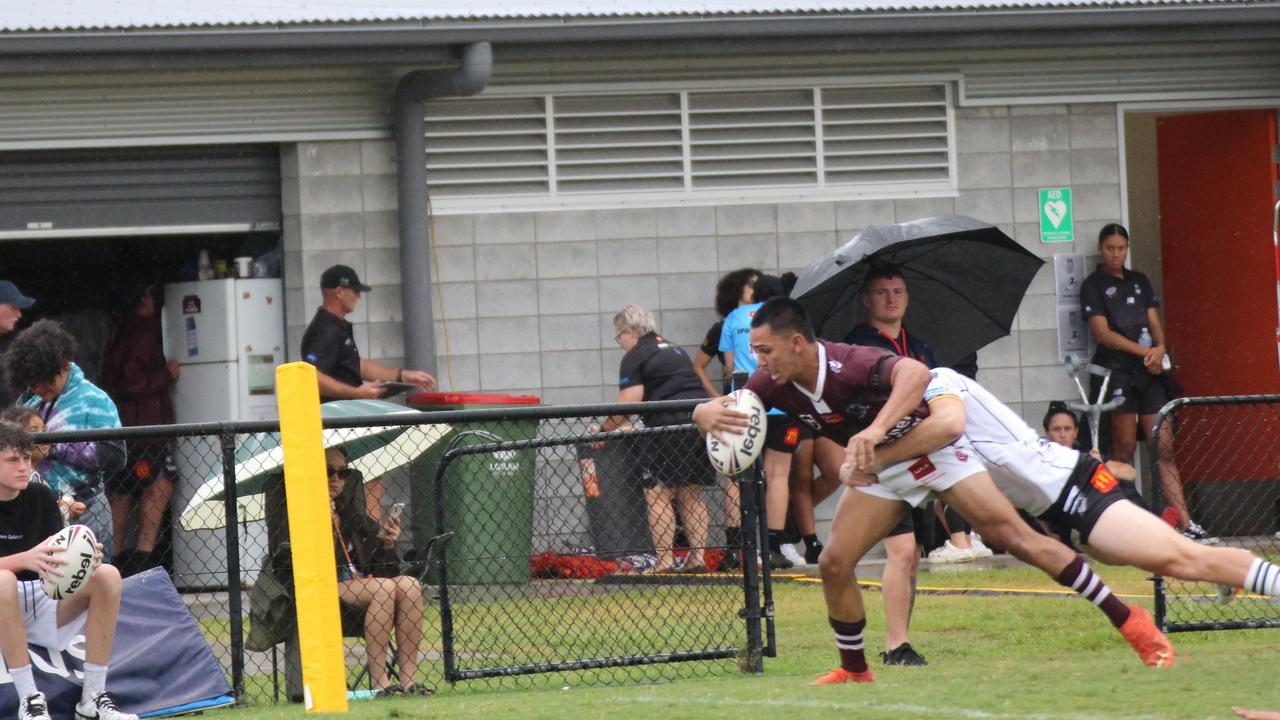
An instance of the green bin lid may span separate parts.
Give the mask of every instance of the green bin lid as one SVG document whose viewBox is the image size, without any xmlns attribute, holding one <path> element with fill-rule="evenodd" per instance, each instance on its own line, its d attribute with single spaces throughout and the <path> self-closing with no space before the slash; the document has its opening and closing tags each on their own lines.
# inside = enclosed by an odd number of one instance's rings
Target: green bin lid
<svg viewBox="0 0 1280 720">
<path fill-rule="evenodd" d="M 512 395 L 488 393 L 454 393 L 422 392 L 407 397 L 406 402 L 410 405 L 454 406 L 465 405 L 536 405 L 540 403 L 540 397 L 529 395 Z"/>
</svg>

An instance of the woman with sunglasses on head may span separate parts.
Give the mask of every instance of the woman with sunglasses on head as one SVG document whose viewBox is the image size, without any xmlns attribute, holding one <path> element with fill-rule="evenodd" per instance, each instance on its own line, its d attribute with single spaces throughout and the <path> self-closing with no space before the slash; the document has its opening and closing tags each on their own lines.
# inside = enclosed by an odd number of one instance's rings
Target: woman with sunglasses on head
<svg viewBox="0 0 1280 720">
<path fill-rule="evenodd" d="M 346 453 L 339 449 L 327 449 L 326 461 L 340 599 L 345 603 L 365 608 L 364 635 L 370 679 L 378 696 L 407 695 L 429 696 L 435 693 L 432 689 L 415 682 L 422 637 L 425 600 L 418 579 L 400 573 L 401 565 L 395 546 L 401 530 L 399 517 L 388 514 L 378 523 L 364 510 L 361 474 L 347 467 Z M 387 653 L 394 630 L 399 684 L 393 684 L 387 673 Z"/>
</svg>

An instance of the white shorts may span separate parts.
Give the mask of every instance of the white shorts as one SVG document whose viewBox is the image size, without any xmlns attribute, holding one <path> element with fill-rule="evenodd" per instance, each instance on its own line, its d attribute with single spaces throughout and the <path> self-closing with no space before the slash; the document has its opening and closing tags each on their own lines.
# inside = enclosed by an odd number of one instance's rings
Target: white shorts
<svg viewBox="0 0 1280 720">
<path fill-rule="evenodd" d="M 67 650 L 76 636 L 82 635 L 87 619 L 87 611 L 83 612 L 61 627 L 57 626 L 57 610 L 59 601 L 54 600 L 46 594 L 39 579 L 32 581 L 20 581 L 18 585 L 19 601 L 25 624 L 28 645 L 34 645 L 57 651 Z"/>
<path fill-rule="evenodd" d="M 948 490 L 966 478 L 987 471 L 971 448 L 966 445 L 953 444 L 921 457 L 890 466 L 878 474 L 878 484 L 856 487 L 862 492 L 881 498 L 904 501 L 912 507 L 917 507 L 926 501 L 931 493 Z"/>
</svg>

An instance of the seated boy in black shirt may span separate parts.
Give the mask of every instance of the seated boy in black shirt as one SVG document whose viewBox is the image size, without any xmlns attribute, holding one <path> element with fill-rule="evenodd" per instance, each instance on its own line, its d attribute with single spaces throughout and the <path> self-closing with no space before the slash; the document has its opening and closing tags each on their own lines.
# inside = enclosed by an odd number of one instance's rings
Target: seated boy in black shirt
<svg viewBox="0 0 1280 720">
<path fill-rule="evenodd" d="M 84 682 L 81 698 L 74 709 L 77 720 L 137 720 L 136 716 L 120 711 L 105 688 L 107 668 L 120 602 L 122 577 L 112 565 L 98 564 L 88 584 L 66 600 L 53 600 L 41 587 L 41 578 L 60 575 L 65 561 L 52 556 L 49 539 L 64 526 L 55 495 L 47 486 L 29 484 L 33 443 L 30 433 L 16 424 L 0 421 L 0 619 L 0 649 L 19 698 L 19 720 L 51 720 L 45 697 L 36 687 L 27 642 L 59 651 L 66 649 L 76 635 L 84 633 Z M 101 563 L 102 546 L 98 545 L 96 563 Z M 21 615 L 23 623 L 12 621 Z"/>
</svg>

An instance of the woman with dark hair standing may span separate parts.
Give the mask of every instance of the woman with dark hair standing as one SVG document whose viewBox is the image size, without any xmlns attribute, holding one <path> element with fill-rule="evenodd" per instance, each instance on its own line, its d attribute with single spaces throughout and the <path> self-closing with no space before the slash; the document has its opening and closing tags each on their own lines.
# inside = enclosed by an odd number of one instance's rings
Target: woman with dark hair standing
<svg viewBox="0 0 1280 720">
<path fill-rule="evenodd" d="M 738 307 L 750 304 L 754 301 L 754 285 L 762 273 L 749 267 L 726 273 L 717 283 L 715 293 L 715 310 L 720 319 L 710 327 L 693 359 L 693 368 L 709 397 L 716 397 L 729 392 L 730 379 L 726 373 L 722 381 L 722 388 L 717 390 L 706 371 L 712 358 L 717 358 L 724 369 L 724 356 L 719 350 L 719 345 L 724 318 Z"/>
<path fill-rule="evenodd" d="M 106 393 L 87 379 L 74 360 L 78 348 L 76 340 L 56 321 L 42 319 L 20 334 L 10 346 L 5 359 L 11 388 L 20 395 L 16 404 L 33 409 L 44 422 L 48 431 L 101 429 L 120 427 L 117 407 Z M 85 504 L 86 510 L 80 521 L 91 529 L 105 549 L 103 562 L 109 562 L 113 539 L 113 523 L 104 488 L 104 479 L 121 470 L 125 460 L 125 449 L 122 441 L 77 441 L 53 444 L 38 470 L 46 483 L 58 494 L 70 494 L 75 501 Z"/>
<path fill-rule="evenodd" d="M 724 357 L 718 348 L 725 316 L 738 307 L 752 303 L 754 298 L 754 284 L 761 274 L 757 269 L 743 268 L 726 274 L 717 283 L 715 293 L 715 308 L 720 319 L 711 326 L 692 360 L 693 369 L 709 397 L 717 397 L 730 391 L 731 379 L 725 370 Z M 737 483 L 729 478 L 725 478 L 724 508 L 725 524 L 725 555 L 718 568 L 727 571 L 736 570 L 739 565 L 738 551 L 741 547 L 740 527 L 739 490 Z M 718 392 L 706 371 L 713 356 L 718 359 L 722 368 L 722 392 Z"/>
<path fill-rule="evenodd" d="M 1111 369 L 1109 389 L 1112 398 L 1123 397 L 1123 402 L 1111 414 L 1109 427 L 1111 436 L 1110 459 L 1129 464 L 1133 464 L 1140 422 L 1143 437 L 1150 437 L 1157 411 L 1181 390 L 1165 373 L 1170 369 L 1164 331 L 1159 315 L 1160 302 L 1146 276 L 1125 267 L 1129 246 L 1129 234 L 1124 226 L 1111 222 L 1099 232 L 1098 247 L 1102 262 L 1081 286 L 1082 312 L 1097 343 L 1093 363 Z M 1166 503 L 1177 510 L 1179 516 L 1177 528 L 1193 540 L 1212 541 L 1211 537 L 1188 513 L 1178 470 L 1173 461 L 1172 436 L 1166 432 L 1161 441 L 1159 471 L 1162 493 Z"/>
</svg>

